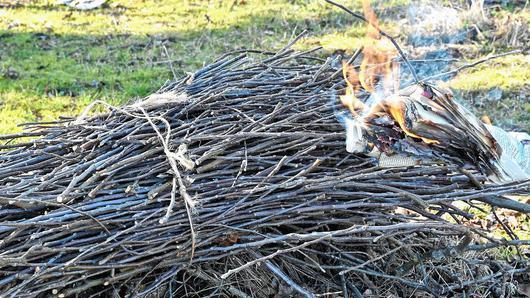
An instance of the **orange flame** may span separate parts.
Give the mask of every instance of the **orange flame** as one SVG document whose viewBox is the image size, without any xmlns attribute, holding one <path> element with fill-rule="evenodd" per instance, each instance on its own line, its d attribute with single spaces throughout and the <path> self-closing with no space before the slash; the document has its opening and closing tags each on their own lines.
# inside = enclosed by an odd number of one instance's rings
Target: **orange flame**
<svg viewBox="0 0 530 298">
<path fill-rule="evenodd" d="M 375 91 L 376 84 L 381 81 L 383 89 L 387 94 L 394 89 L 394 83 L 391 77 L 394 73 L 399 71 L 397 63 L 392 62 L 392 58 L 397 56 L 397 51 L 389 39 L 382 37 L 380 33 L 379 24 L 375 13 L 371 7 L 369 0 L 363 0 L 363 10 L 365 17 L 370 24 L 367 30 L 366 41 L 366 45 L 363 52 L 364 56 L 361 65 L 359 76 L 362 87 L 367 91 L 371 93 Z"/>
<path fill-rule="evenodd" d="M 370 0 L 363 0 L 363 9 L 364 15 L 369 24 L 367 29 L 367 33 L 364 41 L 363 56 L 359 71 L 347 63 L 343 62 L 343 73 L 347 86 L 345 95 L 340 97 L 341 103 L 348 108 L 354 117 L 360 116 L 360 124 L 362 124 L 363 120 L 371 114 L 381 110 L 376 106 L 368 106 L 355 96 L 361 89 L 372 94 L 377 93 L 383 96 L 384 109 L 402 129 L 405 134 L 412 137 L 421 139 L 428 144 L 437 144 L 438 141 L 422 137 L 416 134 L 408 129 L 405 122 L 405 111 L 400 103 L 395 101 L 397 97 L 393 96 L 399 89 L 399 63 L 392 58 L 399 56 L 397 50 L 390 40 L 382 35 L 376 15 L 370 5 Z M 360 115 L 360 111 L 365 112 Z"/>
<path fill-rule="evenodd" d="M 360 86 L 358 73 L 355 70 L 353 66 L 343 61 L 342 65 L 343 75 L 347 84 L 346 93 L 345 95 L 340 96 L 341 103 L 351 111 L 352 115 L 357 116 L 359 115 L 358 111 L 364 109 L 364 103 L 355 96 L 355 92 L 359 92 L 359 86 Z"/>
<path fill-rule="evenodd" d="M 399 89 L 399 65 L 396 61 L 392 61 L 393 57 L 397 56 L 397 51 L 388 39 L 381 36 L 378 21 L 375 13 L 371 8 L 369 0 L 363 0 L 363 7 L 364 14 L 369 23 L 363 51 L 363 59 L 360 66 L 360 71 L 356 71 L 354 67 L 344 62 L 343 63 L 343 75 L 347 83 L 346 94 L 340 98 L 343 105 L 349 109 L 354 116 L 357 116 L 359 110 L 365 107 L 364 103 L 355 96 L 362 88 L 366 91 L 372 93 L 376 91 L 376 86 L 380 85 L 384 94 L 387 95 L 393 93 Z"/>
<path fill-rule="evenodd" d="M 405 116 L 405 112 L 402 108 L 402 104 L 398 101 L 389 100 L 387 103 L 388 105 L 388 112 L 398 124 L 401 128 L 405 134 L 411 137 L 417 138 L 428 144 L 439 144 L 439 141 L 423 137 L 412 132 L 407 126 Z"/>
</svg>

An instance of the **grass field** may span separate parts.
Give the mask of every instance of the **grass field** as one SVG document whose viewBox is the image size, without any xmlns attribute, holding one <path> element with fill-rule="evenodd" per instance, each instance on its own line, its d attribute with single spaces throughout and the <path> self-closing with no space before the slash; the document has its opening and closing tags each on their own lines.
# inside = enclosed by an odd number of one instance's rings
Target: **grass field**
<svg viewBox="0 0 530 298">
<path fill-rule="evenodd" d="M 311 33 L 296 46 L 300 49 L 323 45 L 324 55 L 340 50 L 351 51 L 363 43 L 365 26 L 322 1 L 297 0 L 285 1 L 234 0 L 218 1 L 146 0 L 142 1 L 110 1 L 101 8 L 91 11 L 78 11 L 51 1 L 3 1 L 0 10 L 0 134 L 16 132 L 21 129 L 16 125 L 25 121 L 52 120 L 59 116 L 76 114 L 93 99 L 101 99 L 116 104 L 147 95 L 157 90 L 165 81 L 195 70 L 225 51 L 244 48 L 277 49 L 305 28 Z M 488 114 L 502 125 L 526 129 L 530 127 L 529 70 L 529 55 L 519 54 L 492 61 L 465 72 L 450 83 L 456 88 L 470 94 L 471 104 L 478 112 Z M 462 63 L 487 54 L 522 47 L 528 34 L 514 44 L 502 41 L 502 30 L 509 30 L 513 22 L 524 20 L 522 30 L 527 29 L 530 15 L 522 5 L 487 7 L 486 12 L 493 21 L 486 26 L 481 25 L 481 38 L 459 45 Z M 405 0 L 373 1 L 384 27 L 395 34 L 400 33 L 400 22 L 413 1 Z M 357 11 L 361 11 L 361 1 L 341 1 Z M 445 5 L 451 5 L 459 9 L 466 9 L 465 5 L 456 1 L 445 1 Z M 501 23 L 508 18 L 506 28 Z M 474 24 L 462 24 L 470 29 Z M 399 34 L 404 43 L 405 36 Z"/>
</svg>

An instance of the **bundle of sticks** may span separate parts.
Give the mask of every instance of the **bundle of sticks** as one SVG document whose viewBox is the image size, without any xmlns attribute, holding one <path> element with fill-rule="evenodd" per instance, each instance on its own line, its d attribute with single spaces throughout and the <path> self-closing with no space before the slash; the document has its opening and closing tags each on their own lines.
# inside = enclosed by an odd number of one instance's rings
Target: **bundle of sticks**
<svg viewBox="0 0 530 298">
<path fill-rule="evenodd" d="M 473 293 L 507 295 L 516 291 L 518 280 L 528 280 L 528 253 L 523 250 L 530 241 L 517 239 L 507 226 L 503 226 L 512 238 L 498 239 L 472 223 L 475 211 L 487 206 L 508 208 L 528 213 L 529 206 L 506 197 L 529 194 L 530 180 L 501 184 L 483 184 L 487 177 L 477 170 L 460 171 L 460 165 L 449 163 L 411 167 L 380 168 L 372 157 L 345 152 L 343 128 L 334 115 L 338 96 L 347 85 L 332 58 L 320 59 L 313 51 L 295 52 L 289 46 L 277 52 L 243 51 L 229 53 L 189 76 L 168 84 L 147 99 L 121 107 L 106 106 L 110 111 L 93 115 L 87 112 L 76 118 L 64 118 L 54 123 L 29 123 L 24 133 L 2 136 L 0 161 L 0 297 L 69 296 L 97 297 L 102 295 L 135 296 L 154 295 L 252 297 L 316 296 L 344 297 L 450 295 Z M 509 258 L 501 258 L 497 251 L 499 247 L 517 252 Z"/>
</svg>

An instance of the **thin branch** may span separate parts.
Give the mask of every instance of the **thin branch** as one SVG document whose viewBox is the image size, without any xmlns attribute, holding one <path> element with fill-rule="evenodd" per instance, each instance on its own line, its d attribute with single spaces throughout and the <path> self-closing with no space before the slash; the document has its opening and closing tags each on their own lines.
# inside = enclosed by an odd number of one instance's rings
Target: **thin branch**
<svg viewBox="0 0 530 298">
<path fill-rule="evenodd" d="M 522 53 L 522 50 L 518 49 L 519 50 L 515 50 L 490 56 L 476 60 L 476 61 L 471 63 L 465 64 L 453 70 L 446 72 L 438 74 L 422 79 L 421 82 L 424 82 L 438 78 L 456 74 L 465 69 L 473 67 L 485 62 L 498 58 L 506 56 L 515 54 Z"/>
</svg>

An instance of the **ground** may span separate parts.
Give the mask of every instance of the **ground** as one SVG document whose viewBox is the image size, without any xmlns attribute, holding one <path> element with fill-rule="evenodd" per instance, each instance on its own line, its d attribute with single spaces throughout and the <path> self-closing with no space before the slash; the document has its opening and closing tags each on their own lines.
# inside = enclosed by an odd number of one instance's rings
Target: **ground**
<svg viewBox="0 0 530 298">
<path fill-rule="evenodd" d="M 110 0 L 102 7 L 92 11 L 80 11 L 49 1 L 12 1 L 0 1 L 0 134 L 13 133 L 21 130 L 18 124 L 30 121 L 46 121 L 55 119 L 61 115 L 75 115 L 93 100 L 99 99 L 118 104 L 143 97 L 155 91 L 167 81 L 195 70 L 224 52 L 242 48 L 278 49 L 305 28 L 310 34 L 295 46 L 300 50 L 323 46 L 323 56 L 345 51 L 349 54 L 363 43 L 366 25 L 323 1 L 299 0 L 280 1 L 242 0 L 215 1 L 153 0 L 134 1 Z M 487 115 L 497 125 L 516 130 L 530 130 L 530 57 L 528 53 L 530 16 L 528 1 L 485 1 L 484 7 L 470 7 L 466 1 L 434 1 L 420 9 L 416 0 L 390 0 L 386 1 L 372 1 L 383 27 L 396 36 L 413 59 L 421 59 L 441 48 L 443 52 L 442 58 L 458 59 L 453 68 L 486 56 L 518 49 L 523 52 L 484 62 L 476 67 L 466 69 L 448 82 L 460 99 L 478 115 Z M 423 21 L 422 33 L 437 35 L 440 40 L 444 39 L 436 27 L 429 28 L 431 19 L 437 17 L 444 22 L 448 40 L 443 41 L 443 48 L 436 43 L 425 44 L 409 37 L 420 28 L 406 20 L 412 12 L 422 15 L 426 7 L 435 12 Z M 361 1 L 357 0 L 338 1 L 357 11 L 362 11 Z M 433 75 L 437 70 L 427 69 L 422 75 Z M 446 13 L 439 13 L 440 4 L 449 9 Z M 459 22 L 446 20 L 451 13 Z M 523 229 L 523 237 L 529 233 Z"/>
</svg>

